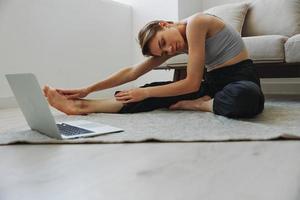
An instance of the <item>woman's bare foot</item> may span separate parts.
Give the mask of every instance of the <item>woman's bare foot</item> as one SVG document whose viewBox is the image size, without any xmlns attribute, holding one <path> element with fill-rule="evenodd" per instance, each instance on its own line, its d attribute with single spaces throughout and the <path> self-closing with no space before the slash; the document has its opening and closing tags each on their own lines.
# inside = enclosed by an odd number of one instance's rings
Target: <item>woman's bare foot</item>
<svg viewBox="0 0 300 200">
<path fill-rule="evenodd" d="M 66 98 L 66 97 L 58 93 L 55 89 L 48 86 L 45 86 L 43 90 L 44 92 L 44 94 L 48 101 L 50 105 L 59 110 L 67 114 L 68 115 L 82 115 L 87 113 L 82 112 L 80 108 L 82 107 L 81 105 L 81 101 L 79 100 L 70 100 Z"/>
<path fill-rule="evenodd" d="M 177 109 L 186 110 L 192 110 L 201 111 L 212 112 L 212 109 L 213 99 L 210 98 L 212 97 L 207 96 L 203 96 L 203 97 L 193 100 L 186 100 L 180 101 L 170 106 L 169 109 L 174 110 L 179 110 Z"/>
</svg>

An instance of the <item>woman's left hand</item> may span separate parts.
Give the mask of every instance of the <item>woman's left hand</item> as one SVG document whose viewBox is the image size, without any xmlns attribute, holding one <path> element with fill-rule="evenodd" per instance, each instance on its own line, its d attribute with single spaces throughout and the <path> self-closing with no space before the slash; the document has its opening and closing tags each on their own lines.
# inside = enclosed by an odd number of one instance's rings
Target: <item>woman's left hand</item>
<svg viewBox="0 0 300 200">
<path fill-rule="evenodd" d="M 128 103 L 141 101 L 149 97 L 149 94 L 147 88 L 134 88 L 136 89 L 132 89 L 119 92 L 115 95 L 116 100 L 121 102 L 124 103 Z"/>
</svg>

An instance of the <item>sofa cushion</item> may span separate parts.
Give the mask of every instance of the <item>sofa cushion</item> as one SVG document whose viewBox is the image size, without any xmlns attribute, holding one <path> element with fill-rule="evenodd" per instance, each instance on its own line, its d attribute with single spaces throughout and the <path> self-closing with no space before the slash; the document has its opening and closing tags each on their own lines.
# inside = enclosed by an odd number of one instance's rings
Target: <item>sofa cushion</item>
<svg viewBox="0 0 300 200">
<path fill-rule="evenodd" d="M 289 38 L 285 44 L 285 52 L 286 62 L 291 63 L 296 62 L 300 62 L 300 34 L 298 34 L 294 36 L 290 38 Z"/>
<path fill-rule="evenodd" d="M 279 35 L 268 35 L 264 36 L 261 36 L 243 37 L 243 39 L 248 50 L 250 58 L 255 62 L 257 63 L 264 62 L 282 62 L 285 60 L 284 51 L 284 43 L 287 41 L 288 37 Z"/>
<path fill-rule="evenodd" d="M 300 51 L 295 51 L 295 47 L 300 48 L 300 35 L 290 38 L 290 43 L 286 45 L 286 48 L 284 48 L 284 44 L 288 39 L 288 37 L 279 35 L 268 35 L 264 36 L 243 37 L 244 41 L 249 53 L 249 57 L 256 63 L 280 62 L 285 62 L 285 49 L 288 49 L 289 59 L 294 61 L 297 57 L 300 58 L 299 53 Z M 165 64 L 173 64 L 175 67 L 177 63 L 180 67 L 182 63 L 187 63 L 188 59 L 188 54 L 182 54 L 171 58 L 167 60 Z"/>
<path fill-rule="evenodd" d="M 272 35 L 283 35 L 291 37 L 292 36 L 300 33 L 300 0 L 257 0 L 252 2 L 248 11 L 244 24 L 242 34 L 244 36 Z"/>
<path fill-rule="evenodd" d="M 226 4 L 219 6 L 213 7 L 209 9 L 204 11 L 204 13 L 215 15 L 223 19 L 224 21 L 232 26 L 241 34 L 242 28 L 247 11 L 250 5 L 250 3 L 243 2 L 241 3 Z"/>
</svg>

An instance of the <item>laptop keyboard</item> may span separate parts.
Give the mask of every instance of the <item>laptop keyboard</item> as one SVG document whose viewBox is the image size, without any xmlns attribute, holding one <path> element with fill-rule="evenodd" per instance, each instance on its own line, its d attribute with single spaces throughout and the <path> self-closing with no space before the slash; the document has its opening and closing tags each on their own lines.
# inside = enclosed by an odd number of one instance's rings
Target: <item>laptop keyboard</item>
<svg viewBox="0 0 300 200">
<path fill-rule="evenodd" d="M 73 126 L 63 123 L 61 124 L 57 124 L 57 126 L 61 134 L 68 136 L 78 135 L 81 134 L 93 133 L 94 132 L 86 129 L 85 129 Z"/>
</svg>

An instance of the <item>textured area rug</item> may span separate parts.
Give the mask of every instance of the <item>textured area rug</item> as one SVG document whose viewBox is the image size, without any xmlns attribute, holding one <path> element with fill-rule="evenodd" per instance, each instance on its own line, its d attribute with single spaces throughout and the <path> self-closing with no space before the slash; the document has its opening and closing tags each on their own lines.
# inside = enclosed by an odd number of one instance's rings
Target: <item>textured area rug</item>
<svg viewBox="0 0 300 200">
<path fill-rule="evenodd" d="M 265 104 L 265 109 L 263 113 L 252 119 L 230 119 L 210 113 L 199 112 L 195 111 L 172 111 L 165 109 L 158 110 L 150 112 L 133 114 L 91 114 L 87 116 L 67 116 L 62 114 L 56 115 L 57 121 L 81 119 L 89 120 L 119 127 L 125 130 L 124 132 L 109 134 L 93 137 L 68 140 L 58 140 L 50 138 L 35 131 L 30 130 L 26 124 L 20 125 L 17 119 L 14 127 L 4 131 L 2 130 L 0 134 L 0 144 L 31 143 L 108 143 L 135 142 L 156 141 L 165 142 L 186 142 L 209 141 L 230 141 L 253 140 L 267 140 L 283 138 L 292 139 L 300 139 L 300 103 L 299 99 L 289 100 L 280 99 L 282 100 L 267 100 Z M 2 119 L 0 124 L 3 128 L 7 122 L 2 115 Z M 18 112 L 19 118 L 23 116 Z"/>
</svg>

